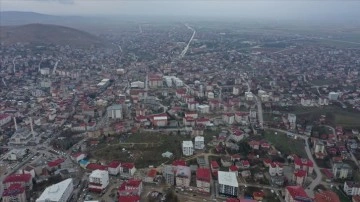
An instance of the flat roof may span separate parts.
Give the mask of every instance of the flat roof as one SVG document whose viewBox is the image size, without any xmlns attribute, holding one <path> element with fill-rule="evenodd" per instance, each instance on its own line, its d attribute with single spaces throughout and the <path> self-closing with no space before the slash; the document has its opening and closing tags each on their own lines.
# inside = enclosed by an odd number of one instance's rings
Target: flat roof
<svg viewBox="0 0 360 202">
<path fill-rule="evenodd" d="M 228 185 L 228 186 L 237 187 L 239 186 L 235 172 L 228 172 L 222 171 L 218 171 L 218 180 L 219 184 Z"/>
<path fill-rule="evenodd" d="M 46 188 L 39 198 L 35 201 L 37 202 L 54 201 L 60 201 L 60 200 L 63 195 L 63 194 L 69 186 L 73 186 L 72 178 L 69 178 L 58 183 L 50 186 Z"/>
<path fill-rule="evenodd" d="M 182 147 L 193 147 L 193 142 L 191 141 L 183 141 L 182 145 L 184 146 Z"/>
</svg>

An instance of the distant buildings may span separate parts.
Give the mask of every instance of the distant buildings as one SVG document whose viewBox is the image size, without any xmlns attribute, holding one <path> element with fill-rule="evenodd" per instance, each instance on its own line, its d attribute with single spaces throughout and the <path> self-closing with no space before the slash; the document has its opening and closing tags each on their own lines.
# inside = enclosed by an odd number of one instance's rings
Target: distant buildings
<svg viewBox="0 0 360 202">
<path fill-rule="evenodd" d="M 230 172 L 218 171 L 218 190 L 219 194 L 233 197 L 237 197 L 238 193 L 238 183 L 236 175 L 234 172 Z"/>
<path fill-rule="evenodd" d="M 50 202 L 48 201 L 55 202 L 64 202 L 68 201 L 73 191 L 73 182 L 72 178 L 70 178 L 50 186 L 45 189 L 44 191 L 36 201 L 37 202 Z"/>
</svg>

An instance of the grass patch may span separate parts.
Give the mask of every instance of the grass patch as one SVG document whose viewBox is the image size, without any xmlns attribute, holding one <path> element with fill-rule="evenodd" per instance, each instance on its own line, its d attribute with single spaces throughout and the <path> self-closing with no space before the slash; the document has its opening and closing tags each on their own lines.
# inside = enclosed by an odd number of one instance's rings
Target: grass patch
<svg viewBox="0 0 360 202">
<path fill-rule="evenodd" d="M 351 198 L 350 200 L 348 196 L 347 196 L 341 191 L 335 188 L 333 188 L 333 191 L 338 195 L 341 202 L 351 202 Z"/>
<path fill-rule="evenodd" d="M 295 154 L 302 157 L 306 157 L 307 156 L 305 150 L 305 144 L 303 140 L 290 138 L 284 133 L 277 132 L 277 135 L 275 135 L 274 131 L 268 130 L 264 132 L 263 137 L 269 142 L 273 145 L 283 154 Z"/>
</svg>

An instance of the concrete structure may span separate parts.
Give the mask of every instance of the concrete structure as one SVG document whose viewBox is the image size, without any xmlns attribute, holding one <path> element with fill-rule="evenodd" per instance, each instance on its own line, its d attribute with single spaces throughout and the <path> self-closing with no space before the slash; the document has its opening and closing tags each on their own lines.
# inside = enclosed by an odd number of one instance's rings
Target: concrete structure
<svg viewBox="0 0 360 202">
<path fill-rule="evenodd" d="M 282 167 L 281 163 L 275 162 L 271 163 L 270 162 L 269 168 L 269 172 L 270 176 L 277 176 L 275 175 L 282 176 L 283 174 L 283 165 Z"/>
<path fill-rule="evenodd" d="M 230 172 L 218 171 L 218 190 L 219 194 L 228 196 L 237 197 L 238 195 L 238 183 L 236 175 L 234 172 Z"/>
<path fill-rule="evenodd" d="M 194 150 L 194 146 L 192 141 L 183 141 L 182 143 L 182 147 L 183 155 L 185 156 L 189 156 L 193 155 Z"/>
<path fill-rule="evenodd" d="M 209 168 L 198 168 L 196 174 L 196 185 L 199 190 L 205 192 L 209 193 L 210 191 L 211 173 Z"/>
<path fill-rule="evenodd" d="M 197 107 L 197 111 L 200 113 L 205 114 L 209 113 L 210 109 L 210 106 L 208 105 L 198 105 Z"/>
<path fill-rule="evenodd" d="M 95 170 L 90 174 L 89 179 L 89 190 L 92 191 L 97 192 L 101 192 L 108 186 L 109 182 L 109 174 L 107 170 Z"/>
<path fill-rule="evenodd" d="M 165 179 L 165 182 L 170 185 L 175 185 L 175 175 L 173 166 L 165 166 L 163 170 L 163 175 Z"/>
<path fill-rule="evenodd" d="M 44 191 L 36 201 L 37 202 L 67 202 L 72 194 L 73 190 L 73 182 L 72 178 L 70 178 L 50 186 L 45 189 Z"/>
<path fill-rule="evenodd" d="M 120 172 L 121 163 L 118 161 L 113 161 L 109 163 L 107 167 L 108 167 L 109 176 L 110 175 L 118 175 Z"/>
<path fill-rule="evenodd" d="M 287 186 L 285 190 L 285 201 L 288 202 L 300 202 L 298 201 L 307 202 L 312 202 L 312 200 L 306 193 L 304 189 L 300 186 Z"/>
<path fill-rule="evenodd" d="M 108 118 L 117 119 L 122 119 L 123 117 L 123 113 L 122 106 L 120 105 L 112 105 L 107 108 L 107 114 Z"/>
<path fill-rule="evenodd" d="M 333 166 L 332 170 L 334 178 L 337 179 L 344 179 L 352 177 L 352 167 L 349 165 L 345 163 L 335 163 Z"/>
<path fill-rule="evenodd" d="M 289 123 L 290 129 L 295 129 L 296 127 L 296 115 L 294 114 L 289 113 L 288 115 L 288 119 L 287 117 Z"/>
<path fill-rule="evenodd" d="M 195 149 L 204 149 L 205 145 L 204 138 L 203 136 L 196 136 L 194 141 L 195 145 Z"/>
<path fill-rule="evenodd" d="M 191 178 L 191 172 L 190 167 L 186 166 L 177 166 L 176 169 L 176 186 L 181 187 L 189 187 Z"/>
<path fill-rule="evenodd" d="M 347 181 L 344 184 L 344 185 L 343 189 L 346 194 L 351 196 L 360 195 L 360 184 L 359 182 Z"/>
<path fill-rule="evenodd" d="M 2 199 L 3 202 L 26 202 L 26 196 L 25 187 L 24 187 L 20 184 L 12 184 L 8 189 L 3 192 Z"/>
<path fill-rule="evenodd" d="M 340 95 L 338 92 L 330 92 L 328 96 L 329 100 L 334 101 L 338 100 L 338 99 Z"/>
</svg>

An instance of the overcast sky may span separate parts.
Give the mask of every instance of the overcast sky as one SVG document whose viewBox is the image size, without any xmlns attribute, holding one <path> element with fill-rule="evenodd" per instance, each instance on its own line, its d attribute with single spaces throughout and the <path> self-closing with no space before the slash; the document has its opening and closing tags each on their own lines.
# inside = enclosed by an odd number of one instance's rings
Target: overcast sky
<svg viewBox="0 0 360 202">
<path fill-rule="evenodd" d="M 1 0 L 0 10 L 5 11 L 30 11 L 48 14 L 65 15 L 116 15 L 120 14 L 148 15 L 203 16 L 241 17 L 246 18 L 299 19 L 307 20 L 312 18 L 323 19 L 343 19 L 360 20 L 360 1 L 356 0 L 339 0 L 337 1 L 323 0 L 231 0 L 163 0 L 159 1 L 155 0 Z"/>
</svg>

